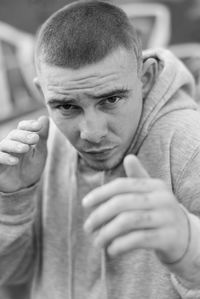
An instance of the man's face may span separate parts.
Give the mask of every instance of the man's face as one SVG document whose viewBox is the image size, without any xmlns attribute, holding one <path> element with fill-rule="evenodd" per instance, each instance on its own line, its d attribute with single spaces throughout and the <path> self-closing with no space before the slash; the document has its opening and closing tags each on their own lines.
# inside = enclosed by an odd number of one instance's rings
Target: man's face
<svg viewBox="0 0 200 299">
<path fill-rule="evenodd" d="M 131 53 L 124 49 L 117 49 L 103 60 L 97 63 L 76 69 L 65 68 L 49 65 L 42 63 L 39 75 L 39 80 L 50 115 L 60 130 L 77 150 L 88 165 L 97 170 L 108 170 L 118 165 L 124 157 L 132 141 L 140 120 L 142 109 L 142 84 L 137 72 L 137 62 L 134 53 Z"/>
</svg>

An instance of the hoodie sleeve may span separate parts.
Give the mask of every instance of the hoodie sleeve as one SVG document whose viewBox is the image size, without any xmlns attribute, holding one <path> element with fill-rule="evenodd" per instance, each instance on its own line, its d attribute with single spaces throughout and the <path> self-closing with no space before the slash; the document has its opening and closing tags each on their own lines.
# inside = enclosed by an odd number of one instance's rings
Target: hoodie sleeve
<svg viewBox="0 0 200 299">
<path fill-rule="evenodd" d="M 188 218 L 190 226 L 190 231 L 191 235 L 190 242 L 187 253 L 182 260 L 178 263 L 167 265 L 172 274 L 171 276 L 172 282 L 174 286 L 180 294 L 181 298 L 186 299 L 191 299 L 200 298 L 200 148 L 198 147 L 188 159 L 185 164 L 185 166 L 180 175 L 177 184 L 176 195 L 181 204 L 185 207 L 186 215 Z"/>
<path fill-rule="evenodd" d="M 32 272 L 32 268 L 34 255 L 34 224 L 37 212 L 37 195 L 38 185 L 35 185 L 30 188 L 11 193 L 0 193 L 0 285 L 3 286 L 14 284 L 24 283 L 29 279 Z"/>
<path fill-rule="evenodd" d="M 178 263 L 171 266 L 172 273 L 171 278 L 173 284 L 183 299 L 191 299 L 200 298 L 200 222 L 199 218 L 192 214 L 188 212 L 188 218 L 190 222 L 191 234 L 190 242 L 189 247 L 187 253 L 182 260 Z"/>
</svg>

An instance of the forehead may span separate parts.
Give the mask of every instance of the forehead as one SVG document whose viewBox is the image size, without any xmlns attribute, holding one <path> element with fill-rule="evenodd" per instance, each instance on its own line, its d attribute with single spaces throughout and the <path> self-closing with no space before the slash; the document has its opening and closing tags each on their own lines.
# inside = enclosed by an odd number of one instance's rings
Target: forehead
<svg viewBox="0 0 200 299">
<path fill-rule="evenodd" d="M 102 91 L 102 89 L 109 89 L 109 86 L 118 85 L 129 85 L 137 76 L 137 63 L 136 58 L 134 54 L 124 49 L 118 49 L 112 53 L 102 60 L 100 62 L 77 69 L 73 69 L 49 65 L 42 62 L 39 75 L 39 80 L 43 90 L 46 93 L 61 93 L 68 92 L 70 93 L 78 91 L 85 91 L 99 94 L 98 93 Z"/>
</svg>

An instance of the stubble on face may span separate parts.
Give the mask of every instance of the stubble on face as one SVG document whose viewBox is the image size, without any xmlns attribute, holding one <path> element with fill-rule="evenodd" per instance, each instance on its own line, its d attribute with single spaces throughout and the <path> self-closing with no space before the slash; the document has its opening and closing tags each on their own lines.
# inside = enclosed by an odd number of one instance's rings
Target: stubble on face
<svg viewBox="0 0 200 299">
<path fill-rule="evenodd" d="M 114 144 L 115 148 L 112 150 L 110 155 L 105 154 L 105 157 L 95 158 L 95 155 L 91 156 L 84 155 L 84 145 L 87 144 L 87 148 L 94 146 L 90 140 L 81 140 L 80 135 L 81 128 L 80 126 L 81 120 L 80 116 L 73 118 L 67 118 L 60 114 L 54 109 L 49 108 L 51 116 L 58 128 L 77 150 L 82 158 L 89 167 L 98 171 L 110 170 L 118 166 L 122 161 L 128 151 L 136 131 L 139 121 L 141 113 L 141 98 L 140 85 L 137 73 L 137 63 L 133 60 L 133 55 L 124 50 L 119 49 L 99 63 L 76 70 L 61 68 L 53 66 L 45 66 L 45 71 L 43 75 L 43 92 L 47 101 L 50 93 L 52 98 L 59 98 L 64 99 L 66 94 L 69 94 L 72 98 L 77 97 L 78 103 L 82 110 L 82 115 L 85 114 L 88 107 L 94 107 L 94 100 L 89 101 L 86 95 L 86 91 L 94 92 L 105 92 L 107 88 L 118 89 L 123 88 L 132 90 L 127 103 L 123 106 L 114 113 L 106 112 L 99 112 L 106 114 L 106 122 L 108 122 L 108 134 L 101 143 L 95 145 L 96 149 Z"/>
</svg>

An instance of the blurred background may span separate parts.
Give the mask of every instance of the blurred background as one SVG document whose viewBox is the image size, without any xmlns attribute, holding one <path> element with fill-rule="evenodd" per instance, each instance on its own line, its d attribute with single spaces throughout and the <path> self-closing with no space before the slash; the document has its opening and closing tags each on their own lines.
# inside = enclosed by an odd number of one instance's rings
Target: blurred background
<svg viewBox="0 0 200 299">
<path fill-rule="evenodd" d="M 0 140 L 22 119 L 31 118 L 35 118 L 42 114 L 46 113 L 42 98 L 35 88 L 32 82 L 35 74 L 34 70 L 33 59 L 34 36 L 38 28 L 48 16 L 61 7 L 73 1 L 61 0 L 0 0 L 0 107 Z M 121 6 L 127 13 L 131 20 L 136 26 L 141 37 L 142 41 L 143 49 L 154 47 L 165 47 L 171 49 L 185 64 L 190 70 L 194 76 L 196 84 L 196 99 L 198 102 L 200 95 L 200 0 L 165 0 L 155 1 L 142 0 L 138 1 L 130 0 L 106 0 Z"/>
</svg>

